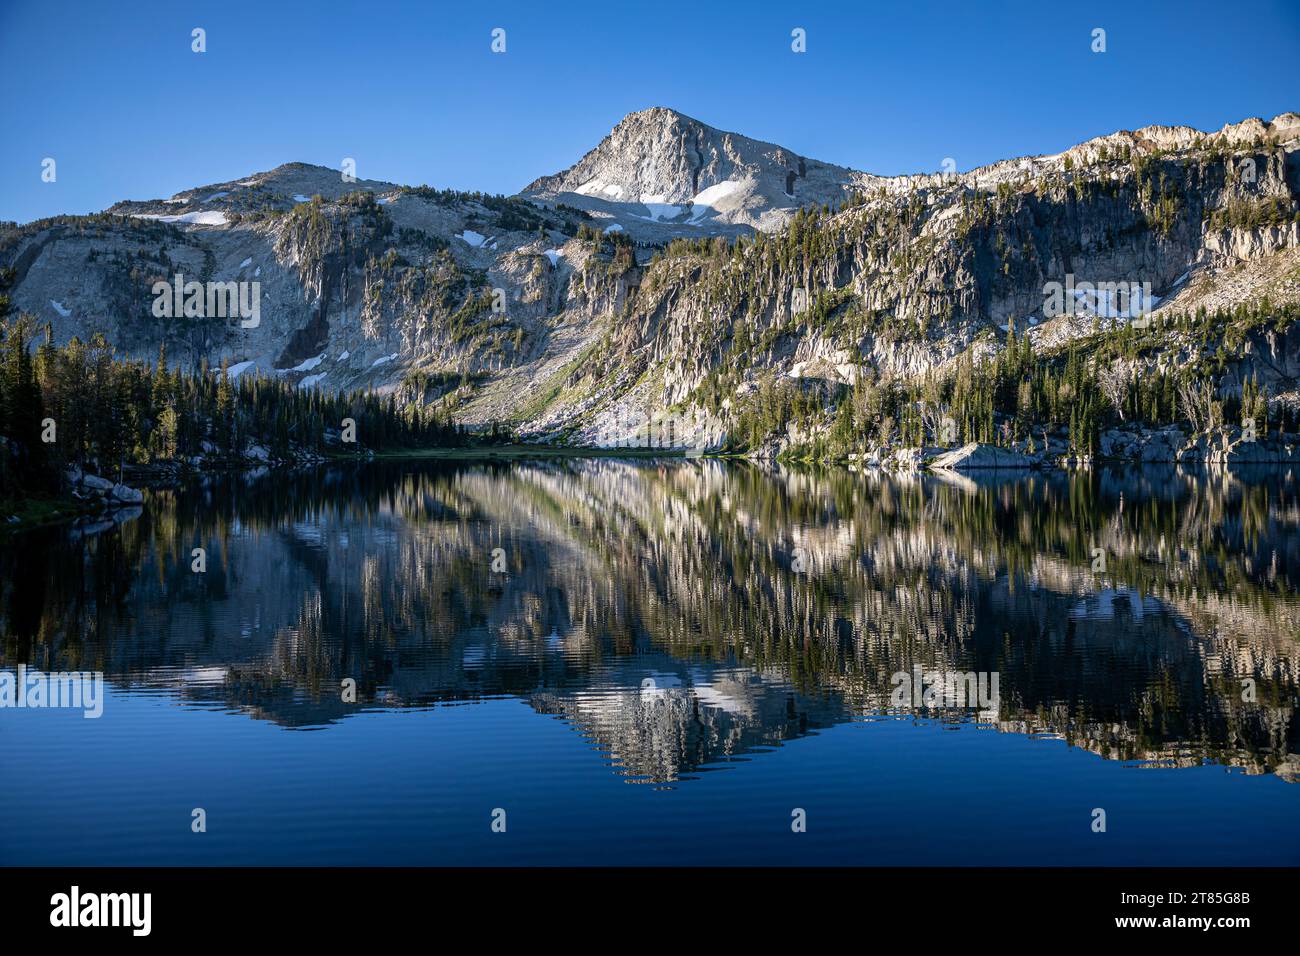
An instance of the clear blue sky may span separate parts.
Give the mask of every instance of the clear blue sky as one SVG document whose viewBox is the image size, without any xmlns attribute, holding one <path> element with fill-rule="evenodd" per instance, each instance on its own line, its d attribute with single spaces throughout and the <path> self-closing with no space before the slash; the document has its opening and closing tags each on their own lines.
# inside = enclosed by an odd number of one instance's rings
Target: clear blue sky
<svg viewBox="0 0 1300 956">
<path fill-rule="evenodd" d="M 1237 3 L 1163 0 L 1089 4 L 1009 2 L 792 3 L 612 2 L 446 3 L 370 1 L 246 2 L 0 0 L 0 219 L 26 221 L 55 213 L 100 210 L 118 199 L 159 197 L 297 160 L 333 166 L 354 156 L 359 177 L 508 193 L 573 163 L 627 112 L 655 105 L 671 106 L 712 125 L 781 144 L 806 156 L 880 173 L 934 170 L 949 156 L 962 170 L 1008 156 L 1055 151 L 1094 135 L 1158 122 L 1216 129 L 1226 122 L 1300 109 L 1300 0 Z M 190 52 L 193 27 L 207 29 L 207 53 Z M 790 31 L 807 30 L 807 53 L 791 53 Z M 504 56 L 489 50 L 494 26 L 507 30 Z M 1107 30 L 1107 53 L 1090 51 L 1092 28 Z M 40 181 L 44 157 L 57 159 L 57 183 Z"/>
</svg>

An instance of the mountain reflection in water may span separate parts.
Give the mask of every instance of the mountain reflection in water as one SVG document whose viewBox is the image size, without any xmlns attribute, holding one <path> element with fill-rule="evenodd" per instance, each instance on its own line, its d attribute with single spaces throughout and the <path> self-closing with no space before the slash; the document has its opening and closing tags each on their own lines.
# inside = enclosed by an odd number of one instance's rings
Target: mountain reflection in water
<svg viewBox="0 0 1300 956">
<path fill-rule="evenodd" d="M 604 753 L 612 772 L 642 783 L 679 786 L 703 770 L 846 721 L 869 719 L 976 721 L 1012 733 L 1057 736 L 1108 759 L 1171 767 L 1216 762 L 1294 782 L 1300 772 L 1296 711 L 1300 624 L 1300 497 L 1291 473 L 1197 474 L 1170 468 L 1029 476 L 1000 481 L 774 469 L 714 461 L 563 460 L 554 462 L 371 464 L 210 479 L 195 490 L 151 492 L 141 515 L 108 532 L 82 538 L 60 529 L 28 534 L 0 550 L 5 667 L 103 671 L 112 686 L 322 733 L 355 715 L 504 697 L 562 719 Z M 999 675 L 997 709 L 899 707 L 891 698 L 894 674 L 935 671 Z M 207 548 L 207 573 L 191 572 L 192 548 Z M 357 702 L 344 702 L 339 687 L 356 680 Z"/>
</svg>

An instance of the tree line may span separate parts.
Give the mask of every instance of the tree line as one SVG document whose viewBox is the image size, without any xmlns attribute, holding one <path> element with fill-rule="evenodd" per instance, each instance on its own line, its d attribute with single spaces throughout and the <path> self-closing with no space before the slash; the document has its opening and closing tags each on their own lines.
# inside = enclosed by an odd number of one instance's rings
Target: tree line
<svg viewBox="0 0 1300 956">
<path fill-rule="evenodd" d="M 410 403 L 399 405 L 396 397 L 358 391 L 330 394 L 260 373 L 231 376 L 225 362 L 215 371 L 204 362 L 193 372 L 169 364 L 164 347 L 154 363 L 119 357 L 101 334 L 55 346 L 49 325 L 36 345 L 36 323 L 28 315 L 0 322 L 0 498 L 45 497 L 60 487 L 65 469 L 74 466 L 117 481 L 126 466 L 197 460 L 214 464 L 242 460 L 257 445 L 269 460 L 288 460 L 307 454 L 459 445 L 467 441 L 463 430 L 430 406 Z"/>
</svg>

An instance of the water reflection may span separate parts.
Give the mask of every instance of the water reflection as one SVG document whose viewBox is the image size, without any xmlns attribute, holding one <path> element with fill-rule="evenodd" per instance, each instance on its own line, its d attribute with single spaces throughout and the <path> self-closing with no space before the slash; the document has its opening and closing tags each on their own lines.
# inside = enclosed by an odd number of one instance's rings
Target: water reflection
<svg viewBox="0 0 1300 956">
<path fill-rule="evenodd" d="M 358 713 L 508 697 L 565 720 L 604 754 L 612 771 L 642 783 L 669 784 L 847 720 L 870 719 L 980 721 L 1014 733 L 1058 736 L 1107 758 L 1169 767 L 1214 761 L 1295 781 L 1300 773 L 1296 720 L 1300 619 L 1300 497 L 1290 471 L 1206 475 L 1166 468 L 1026 476 L 1014 481 L 890 477 L 841 471 L 770 470 L 718 461 L 373 464 L 216 478 L 195 489 L 153 492 L 135 520 L 90 536 L 57 529 L 31 534 L 1 550 L 3 665 L 102 671 L 119 687 L 165 695 L 187 705 L 231 709 L 290 728 L 324 728 Z M 898 706 L 894 676 L 922 672 L 998 674 L 1000 693 L 994 709 Z M 206 548 L 206 573 L 191 571 L 195 547 Z M 343 680 L 357 681 L 357 703 L 343 701 Z"/>
</svg>

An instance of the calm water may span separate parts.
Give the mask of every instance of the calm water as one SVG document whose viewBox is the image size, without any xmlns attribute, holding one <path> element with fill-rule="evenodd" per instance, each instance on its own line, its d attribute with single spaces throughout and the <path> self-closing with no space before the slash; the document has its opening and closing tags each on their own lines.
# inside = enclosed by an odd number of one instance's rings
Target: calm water
<svg viewBox="0 0 1300 956">
<path fill-rule="evenodd" d="M 993 482 L 766 469 L 709 461 L 602 461 L 376 464 L 214 479 L 200 488 L 150 493 L 142 513 L 96 534 L 42 531 L 0 546 L 0 667 L 104 671 L 107 697 L 100 720 L 61 709 L 0 709 L 0 862 L 10 864 L 523 864 L 621 863 L 1044 864 L 1300 864 L 1300 674 L 1300 486 L 1288 471 L 1199 476 L 1168 469 L 1043 476 Z M 932 671 L 997 675 L 994 706 L 897 700 L 898 675 Z M 207 572 L 191 571 L 192 548 L 206 548 Z M 192 809 L 206 810 L 207 833 L 191 832 Z M 341 699 L 345 679 L 357 681 L 356 703 Z M 1093 832 L 1094 808 L 1106 811 L 1106 832 Z M 496 809 L 505 810 L 506 832 L 491 831 Z"/>
</svg>

